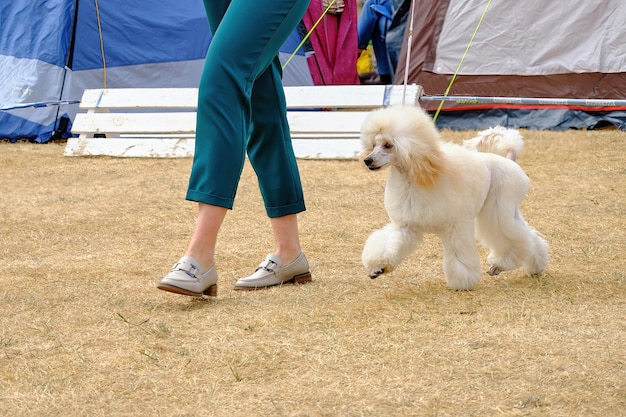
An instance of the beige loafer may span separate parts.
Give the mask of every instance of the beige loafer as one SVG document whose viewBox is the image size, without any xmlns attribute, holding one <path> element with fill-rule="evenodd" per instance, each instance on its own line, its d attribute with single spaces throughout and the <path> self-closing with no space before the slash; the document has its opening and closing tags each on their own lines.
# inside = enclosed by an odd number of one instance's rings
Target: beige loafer
<svg viewBox="0 0 626 417">
<path fill-rule="evenodd" d="M 213 296 L 217 296 L 217 275 L 215 263 L 205 271 L 202 271 L 199 263 L 192 257 L 188 256 L 184 256 L 177 262 L 169 273 L 165 276 L 157 287 L 158 289 L 178 294 L 190 296 L 200 296 L 204 295 Z"/>
<path fill-rule="evenodd" d="M 239 279 L 236 283 L 234 289 L 237 290 L 256 290 L 288 283 L 301 284 L 312 281 L 311 275 L 308 262 L 302 251 L 299 256 L 290 264 L 283 266 L 281 259 L 272 254 L 268 255 L 253 274 Z"/>
</svg>

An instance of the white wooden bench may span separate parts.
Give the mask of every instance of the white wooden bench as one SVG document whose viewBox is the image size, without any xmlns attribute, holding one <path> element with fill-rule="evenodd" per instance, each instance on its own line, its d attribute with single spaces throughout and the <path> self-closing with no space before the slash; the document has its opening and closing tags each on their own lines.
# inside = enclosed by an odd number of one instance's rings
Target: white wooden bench
<svg viewBox="0 0 626 417">
<path fill-rule="evenodd" d="M 197 88 L 143 88 L 139 89 L 121 88 L 117 89 L 88 89 L 84 91 L 80 106 L 83 111 L 77 114 L 73 123 L 72 132 L 80 137 L 68 139 L 65 151 L 65 156 L 172 157 L 188 157 L 193 155 L 197 100 Z M 418 105 L 422 89 L 416 85 L 406 86 L 399 85 L 389 86 L 369 85 L 351 86 L 317 86 L 285 87 L 289 121 L 294 150 L 298 159 L 355 159 L 360 152 L 359 131 L 363 120 L 368 111 L 387 105 L 401 103 L 406 91 L 405 104 Z"/>
</svg>

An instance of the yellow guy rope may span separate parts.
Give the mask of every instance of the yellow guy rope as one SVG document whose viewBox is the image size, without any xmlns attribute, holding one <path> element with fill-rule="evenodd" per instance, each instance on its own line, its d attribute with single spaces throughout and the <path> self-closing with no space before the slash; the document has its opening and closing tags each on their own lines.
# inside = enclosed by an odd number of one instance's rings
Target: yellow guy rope
<svg viewBox="0 0 626 417">
<path fill-rule="evenodd" d="M 321 21 L 328 11 L 333 5 L 337 0 L 332 0 L 321 15 L 317 20 L 310 30 L 302 40 L 295 50 L 293 52 L 285 63 L 282 67 L 283 71 L 310 36 L 317 26 Z"/>
<path fill-rule="evenodd" d="M 106 61 L 104 51 L 104 47 L 102 31 L 98 4 L 98 0 L 94 0 L 97 20 L 98 29 L 100 42 L 100 46 L 103 66 L 103 88 L 105 89 L 107 88 L 106 84 L 107 80 L 106 71 Z"/>
<path fill-rule="evenodd" d="M 488 1 L 472 36 L 458 65 L 443 96 L 446 97 L 448 94 L 455 80 L 465 58 L 471 46 L 481 24 L 485 16 L 491 2 L 491 0 Z M 442 100 L 433 118 L 435 122 L 444 104 L 444 100 Z"/>
</svg>

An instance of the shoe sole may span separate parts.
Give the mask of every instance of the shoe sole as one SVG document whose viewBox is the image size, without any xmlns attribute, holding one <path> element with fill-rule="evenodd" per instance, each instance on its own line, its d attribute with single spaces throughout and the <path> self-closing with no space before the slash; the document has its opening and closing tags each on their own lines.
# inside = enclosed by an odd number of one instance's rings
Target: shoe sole
<svg viewBox="0 0 626 417">
<path fill-rule="evenodd" d="M 159 289 L 165 291 L 182 295 L 200 297 L 203 295 L 211 296 L 213 297 L 217 296 L 217 285 L 212 285 L 205 290 L 201 293 L 197 293 L 174 286 L 166 284 L 160 284 L 156 287 Z"/>
<path fill-rule="evenodd" d="M 306 272 L 308 273 L 300 274 L 295 276 L 291 279 L 287 281 L 284 281 L 281 283 L 268 286 L 253 287 L 235 286 L 233 290 L 242 291 L 256 291 L 274 287 L 279 286 L 286 284 L 304 284 L 308 283 L 312 281 L 312 277 L 310 272 Z"/>
</svg>

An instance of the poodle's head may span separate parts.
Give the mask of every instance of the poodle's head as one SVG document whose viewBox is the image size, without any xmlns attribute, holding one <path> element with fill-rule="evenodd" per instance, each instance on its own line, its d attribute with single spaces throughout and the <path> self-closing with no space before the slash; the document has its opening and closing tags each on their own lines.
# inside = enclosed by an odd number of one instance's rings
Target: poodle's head
<svg viewBox="0 0 626 417">
<path fill-rule="evenodd" d="M 441 151 L 438 144 L 439 134 L 430 116 L 419 107 L 411 105 L 406 106 L 396 105 L 372 111 L 367 116 L 362 124 L 360 138 L 363 150 L 361 157 L 365 165 L 371 170 L 376 170 L 389 166 L 393 166 L 407 175 L 421 187 L 431 187 L 435 185 L 442 170 L 444 163 Z"/>
</svg>

